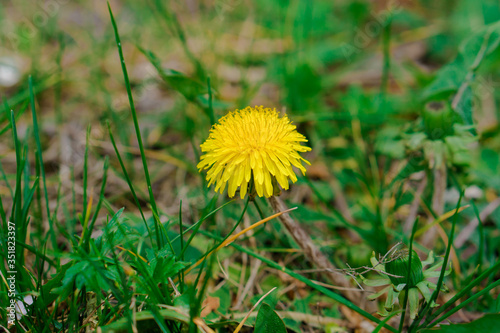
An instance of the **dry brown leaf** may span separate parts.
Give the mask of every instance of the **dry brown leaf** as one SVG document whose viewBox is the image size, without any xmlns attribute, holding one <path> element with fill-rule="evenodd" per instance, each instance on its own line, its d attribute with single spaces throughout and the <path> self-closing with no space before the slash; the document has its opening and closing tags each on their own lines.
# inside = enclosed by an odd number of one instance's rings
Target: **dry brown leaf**
<svg viewBox="0 0 500 333">
<path fill-rule="evenodd" d="M 206 317 L 206 316 L 219 308 L 220 304 L 220 299 L 217 297 L 207 296 L 203 302 L 202 305 L 202 310 L 200 315 L 202 318 Z"/>
</svg>

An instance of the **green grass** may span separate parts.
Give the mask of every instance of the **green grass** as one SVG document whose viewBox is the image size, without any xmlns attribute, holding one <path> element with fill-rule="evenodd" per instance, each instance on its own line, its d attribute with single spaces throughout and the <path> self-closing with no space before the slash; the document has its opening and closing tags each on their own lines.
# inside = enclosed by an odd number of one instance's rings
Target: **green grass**
<svg viewBox="0 0 500 333">
<path fill-rule="evenodd" d="M 261 318 L 273 318 L 265 332 L 326 332 L 359 329 L 361 321 L 368 321 L 375 332 L 418 332 L 456 322 L 499 311 L 499 285 L 500 209 L 483 216 L 484 209 L 500 195 L 500 101 L 495 82 L 500 78 L 500 5 L 490 0 L 437 3 L 421 0 L 408 5 L 397 3 L 388 17 L 389 5 L 365 0 L 327 1 L 229 1 L 176 3 L 153 0 L 142 3 L 126 1 L 95 5 L 80 2 L 53 3 L 51 8 L 20 1 L 0 8 L 2 55 L 0 59 L 0 211 L 1 305 L 22 302 L 28 311 L 14 320 L 16 332 L 78 332 L 100 328 L 102 332 L 200 332 L 207 327 L 217 332 L 233 332 L 255 303 L 270 290 L 277 287 L 247 319 L 241 332 L 264 326 Z M 313 164 L 281 198 L 288 207 L 299 207 L 290 213 L 361 297 L 354 301 L 347 291 L 336 288 L 277 219 L 254 228 L 225 247 L 218 249 L 230 236 L 275 213 L 266 198 L 231 198 L 214 192 L 197 168 L 201 145 L 218 119 L 230 110 L 262 104 L 286 112 L 313 151 L 304 155 Z M 364 298 L 379 289 L 362 285 L 358 275 L 369 266 L 372 251 L 382 256 L 399 241 L 424 258 L 431 251 L 445 259 L 432 298 L 439 306 L 421 301 L 418 318 L 412 321 L 407 314 L 408 292 L 385 318 L 381 316 L 385 299 L 368 303 Z M 429 131 L 448 128 L 453 119 L 429 120 L 423 112 L 427 102 L 448 102 L 458 114 L 453 134 L 434 141 Z M 480 221 L 465 243 L 455 247 L 454 240 L 475 217 Z M 20 73 L 14 84 L 4 88 L 5 67 Z M 8 290 L 9 271 L 16 271 L 15 296 Z M 7 322 L 7 306 L 0 307 L 0 325 L 14 329 Z M 452 215 L 429 230 L 426 226 L 447 211 Z M 451 290 L 451 297 L 439 291 L 442 284 Z M 499 316 L 491 316 L 489 327 L 496 327 Z M 15 243 L 15 262 L 8 261 Z M 447 171 L 440 179 L 436 167 Z M 451 263 L 452 275 L 443 275 Z"/>
</svg>

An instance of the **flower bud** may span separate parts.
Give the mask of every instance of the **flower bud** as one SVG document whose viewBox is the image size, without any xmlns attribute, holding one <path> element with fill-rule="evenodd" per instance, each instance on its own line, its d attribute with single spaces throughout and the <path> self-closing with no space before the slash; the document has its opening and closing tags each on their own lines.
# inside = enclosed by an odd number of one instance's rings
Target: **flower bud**
<svg viewBox="0 0 500 333">
<path fill-rule="evenodd" d="M 412 252 L 411 263 L 411 267 L 410 272 L 408 272 L 409 256 L 409 251 L 406 249 L 402 249 L 397 251 L 391 256 L 390 261 L 385 264 L 385 269 L 387 273 L 392 274 L 389 277 L 393 285 L 396 286 L 407 283 L 408 275 L 410 275 L 409 282 L 409 288 L 413 288 L 420 282 L 424 280 L 424 277 L 422 269 L 422 264 L 420 258 L 414 250 Z M 394 277 L 399 276 L 401 277 Z"/>
<path fill-rule="evenodd" d="M 426 104 L 422 114 L 425 131 L 430 140 L 439 140 L 445 137 L 453 134 L 453 126 L 457 120 L 457 113 L 452 109 L 450 104 L 446 101 L 433 101 Z"/>
</svg>

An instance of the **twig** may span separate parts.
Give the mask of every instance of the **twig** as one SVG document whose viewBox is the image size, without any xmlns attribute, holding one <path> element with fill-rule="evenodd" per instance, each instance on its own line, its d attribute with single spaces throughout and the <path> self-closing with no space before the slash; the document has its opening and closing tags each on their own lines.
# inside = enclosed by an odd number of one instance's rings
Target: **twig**
<svg viewBox="0 0 500 333">
<path fill-rule="evenodd" d="M 366 290 L 360 286 L 360 288 L 344 288 L 335 286 L 325 283 L 315 280 L 313 280 L 311 279 L 312 282 L 320 286 L 331 289 L 338 290 L 349 290 L 355 292 L 365 292 Z M 368 292 L 370 292 L 369 290 Z"/>
<path fill-rule="evenodd" d="M 342 275 L 357 276 L 363 275 L 367 273 L 372 271 L 384 275 L 401 278 L 405 276 L 401 276 L 385 272 L 385 271 L 371 267 L 365 266 L 361 266 L 356 268 L 342 269 L 316 269 L 300 270 L 295 272 L 301 273 L 305 273 L 326 272 L 324 271 Z M 356 270 L 360 270 L 364 269 L 363 271 L 359 272 Z M 391 260 L 384 263 L 387 263 L 396 259 Z M 353 288 L 348 288 L 351 289 Z"/>
<path fill-rule="evenodd" d="M 357 280 L 354 274 L 348 271 L 346 271 L 346 274 L 350 276 L 355 283 L 357 284 L 360 289 L 364 291 L 364 289 L 361 285 Z M 349 266 L 350 265 L 346 263 L 350 271 L 351 270 L 353 269 Z"/>
<path fill-rule="evenodd" d="M 315 269 L 301 270 L 296 272 L 304 273 L 308 273 L 328 271 L 329 272 L 344 275 L 348 275 L 352 277 L 359 276 L 365 274 L 369 272 L 374 271 L 380 274 L 394 277 L 398 278 L 402 278 L 404 276 L 395 275 L 376 268 L 377 266 L 386 264 L 400 258 L 401 255 L 393 257 L 393 254 L 402 243 L 399 242 L 393 246 L 384 256 L 379 258 L 377 265 L 370 267 L 366 266 L 362 266 L 355 268 L 351 268 L 347 262 L 346 264 L 349 269 L 333 269 L 329 268 L 325 269 Z M 389 260 L 387 260 L 387 256 L 391 256 Z"/>
<path fill-rule="evenodd" d="M 393 254 L 402 243 L 403 242 L 398 242 L 381 258 L 379 256 L 379 264 L 384 263 L 386 263 L 394 260 L 398 258 L 392 258 L 392 256 Z M 385 261 L 385 260 L 389 255 L 390 254 L 392 259 L 389 261 Z"/>
</svg>

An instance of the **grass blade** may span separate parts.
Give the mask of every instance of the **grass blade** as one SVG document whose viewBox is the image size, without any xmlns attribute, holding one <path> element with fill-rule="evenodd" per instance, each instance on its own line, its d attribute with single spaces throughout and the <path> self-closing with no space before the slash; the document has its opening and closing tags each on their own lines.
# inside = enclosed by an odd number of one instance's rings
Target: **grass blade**
<svg viewBox="0 0 500 333">
<path fill-rule="evenodd" d="M 215 123 L 215 119 L 213 107 L 213 99 L 211 85 L 210 77 L 207 77 L 208 96 L 208 112 L 210 119 L 211 125 L 214 125 Z"/>
<path fill-rule="evenodd" d="M 11 212 L 10 221 L 21 221 L 22 207 L 22 190 L 21 186 L 22 182 L 22 176 L 25 162 L 21 154 L 21 149 L 20 144 L 17 133 L 17 129 L 13 110 L 11 110 L 10 124 L 11 124 L 13 138 L 15 151 L 16 155 L 16 184 L 14 192 L 13 201 Z"/>
<path fill-rule="evenodd" d="M 143 143 L 134 102 L 127 70 L 123 54 L 118 28 L 108 1 L 108 8 L 113 28 L 121 65 L 128 97 L 130 107 L 134 124 L 137 139 L 141 155 L 142 162 L 150 198 L 150 202 L 153 212 L 155 223 L 155 227 L 157 243 L 158 248 L 162 248 L 163 246 L 162 238 L 160 236 L 160 221 L 155 217 L 159 216 L 155 200 L 153 195 L 151 182 L 147 163 L 145 155 Z"/>
<path fill-rule="evenodd" d="M 42 149 L 40 140 L 40 136 L 38 123 L 36 114 L 34 97 L 33 82 L 32 76 L 30 74 L 29 79 L 29 92 L 33 123 L 35 140 L 37 151 L 38 160 L 43 183 L 43 188 L 44 192 L 46 209 L 47 217 L 49 225 L 49 233 L 51 237 L 53 249 L 57 248 L 57 243 L 55 233 L 53 227 L 53 222 L 51 218 L 47 188 L 46 174 L 42 154 Z"/>
<path fill-rule="evenodd" d="M 429 325 L 426 327 L 430 328 L 443 321 L 447 318 L 460 310 L 464 307 L 480 298 L 482 296 L 487 293 L 491 290 L 499 286 L 500 286 L 500 280 L 498 280 L 493 283 L 489 285 L 485 288 L 472 296 L 449 311 Z"/>
<path fill-rule="evenodd" d="M 438 316 L 451 306 L 458 300 L 466 295 L 471 289 L 479 284 L 483 280 L 496 271 L 500 269 L 500 260 L 491 267 L 485 271 L 465 287 L 461 289 L 458 293 L 442 306 L 433 313 L 432 316 L 428 317 L 422 326 L 426 327 L 431 322 Z"/>
<path fill-rule="evenodd" d="M 396 312 L 392 313 L 385 318 L 380 322 L 372 333 L 378 333 L 391 318 L 398 314 L 402 312 L 401 310 L 397 311 L 394 311 Z"/>
<path fill-rule="evenodd" d="M 83 174 L 83 201 L 82 220 L 86 215 L 87 217 L 87 211 L 88 201 L 87 194 L 88 188 L 87 190 L 88 180 L 88 153 L 89 145 L 90 129 L 91 129 L 90 125 L 88 125 L 86 133 L 86 141 L 84 157 Z M 82 221 L 82 226 L 83 224 L 83 219 Z"/>
<path fill-rule="evenodd" d="M 103 171 L 103 175 L 99 200 L 96 207 L 93 217 L 90 224 L 88 228 L 89 229 L 84 232 L 86 232 L 86 236 L 84 241 L 85 247 L 89 248 L 90 237 L 95 223 L 97 219 L 101 206 L 104 199 L 104 194 L 106 186 L 107 180 L 107 175 L 109 164 L 109 159 L 107 155 L 104 161 Z"/>
</svg>

